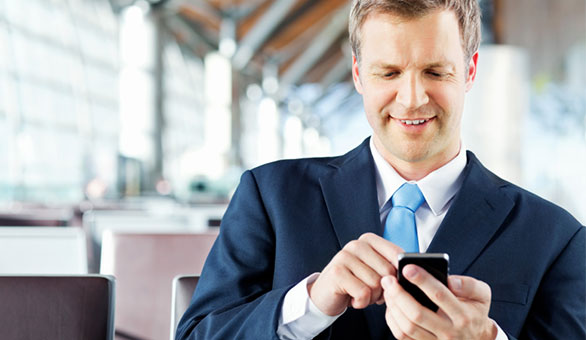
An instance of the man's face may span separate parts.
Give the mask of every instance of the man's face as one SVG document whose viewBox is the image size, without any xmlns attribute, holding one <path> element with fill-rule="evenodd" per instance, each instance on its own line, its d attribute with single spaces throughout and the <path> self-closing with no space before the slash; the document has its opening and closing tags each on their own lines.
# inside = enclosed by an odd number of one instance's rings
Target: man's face
<svg viewBox="0 0 586 340">
<path fill-rule="evenodd" d="M 362 95 L 367 119 L 374 132 L 373 138 L 375 145 L 384 158 L 392 164 L 418 164 L 436 169 L 458 155 L 460 139 L 460 125 L 465 93 L 471 88 L 476 70 L 477 53 L 467 66 L 465 64 L 458 23 L 455 14 L 450 11 L 436 11 L 418 19 L 404 19 L 390 14 L 372 13 L 366 18 L 361 30 L 360 64 L 353 57 L 353 77 L 356 89 Z"/>
</svg>

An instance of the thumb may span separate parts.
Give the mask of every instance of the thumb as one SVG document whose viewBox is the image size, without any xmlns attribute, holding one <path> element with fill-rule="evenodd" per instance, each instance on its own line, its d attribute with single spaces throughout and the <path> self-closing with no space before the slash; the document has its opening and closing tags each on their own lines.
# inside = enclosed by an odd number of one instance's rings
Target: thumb
<svg viewBox="0 0 586 340">
<path fill-rule="evenodd" d="M 448 280 L 448 286 L 450 290 L 456 297 L 483 302 L 490 302 L 491 296 L 491 290 L 489 285 L 482 281 L 467 276 L 451 275 Z"/>
</svg>

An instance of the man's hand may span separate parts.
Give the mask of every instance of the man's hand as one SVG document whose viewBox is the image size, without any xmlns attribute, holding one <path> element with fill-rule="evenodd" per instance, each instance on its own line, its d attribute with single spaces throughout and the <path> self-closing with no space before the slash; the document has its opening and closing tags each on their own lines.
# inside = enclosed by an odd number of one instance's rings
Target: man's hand
<svg viewBox="0 0 586 340">
<path fill-rule="evenodd" d="M 420 267 L 413 265 L 408 265 L 403 270 L 404 276 L 411 282 L 419 287 L 440 309 L 435 313 L 419 304 L 415 299 L 400 286 L 395 276 L 387 276 L 382 279 L 382 285 L 384 289 L 384 299 L 387 305 L 386 319 L 387 323 L 395 337 L 400 340 L 405 339 L 419 340 L 434 339 L 481 339 L 495 340 L 497 333 L 497 329 L 493 322 L 488 316 L 490 306 L 491 294 L 490 287 L 485 283 L 470 277 L 450 275 L 448 282 L 449 288 L 444 285 Z"/>
<path fill-rule="evenodd" d="M 316 281 L 307 286 L 310 298 L 317 308 L 326 314 L 332 316 L 340 314 L 349 306 L 359 309 L 364 308 L 374 303 L 384 304 L 381 282 L 382 277 L 396 275 L 397 261 L 398 254 L 404 252 L 401 248 L 377 235 L 370 233 L 365 233 L 357 240 L 351 241 L 339 252 L 335 256 L 320 274 Z"/>
</svg>

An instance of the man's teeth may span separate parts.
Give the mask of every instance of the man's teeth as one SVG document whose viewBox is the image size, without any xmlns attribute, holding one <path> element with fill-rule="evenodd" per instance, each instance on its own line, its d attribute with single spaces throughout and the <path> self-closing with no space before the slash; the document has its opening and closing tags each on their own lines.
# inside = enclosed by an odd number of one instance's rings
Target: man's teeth
<svg viewBox="0 0 586 340">
<path fill-rule="evenodd" d="M 403 123 L 407 125 L 419 125 L 424 123 L 428 121 L 429 121 L 429 119 L 425 119 L 423 120 L 399 120 Z"/>
</svg>

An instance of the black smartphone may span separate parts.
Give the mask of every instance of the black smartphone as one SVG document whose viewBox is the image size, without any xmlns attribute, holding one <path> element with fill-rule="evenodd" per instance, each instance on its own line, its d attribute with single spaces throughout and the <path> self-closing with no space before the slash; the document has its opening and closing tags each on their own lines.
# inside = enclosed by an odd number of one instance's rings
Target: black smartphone
<svg viewBox="0 0 586 340">
<path fill-rule="evenodd" d="M 407 280 L 403 275 L 403 269 L 406 265 L 411 264 L 417 265 L 425 270 L 445 285 L 447 286 L 447 281 L 449 269 L 449 255 L 445 253 L 403 253 L 398 255 L 398 260 L 399 266 L 397 274 L 399 284 L 416 299 L 419 303 L 437 313 L 438 308 L 436 304 L 429 299 L 419 288 Z"/>
</svg>

